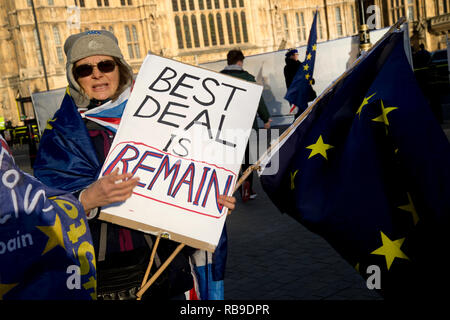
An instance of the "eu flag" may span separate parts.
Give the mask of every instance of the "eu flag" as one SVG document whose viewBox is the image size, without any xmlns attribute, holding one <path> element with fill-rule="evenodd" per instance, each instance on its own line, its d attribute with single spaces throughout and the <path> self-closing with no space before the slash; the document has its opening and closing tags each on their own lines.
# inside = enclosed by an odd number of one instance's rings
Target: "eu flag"
<svg viewBox="0 0 450 320">
<path fill-rule="evenodd" d="M 82 206 L 72 195 L 60 190 L 49 188 L 33 177 L 23 172 L 16 166 L 5 142 L 0 135 L 0 300 L 84 299 L 89 300 L 96 299 L 96 266 L 91 234 L 88 227 L 85 213 Z"/>
<path fill-rule="evenodd" d="M 284 98 L 289 101 L 290 104 L 293 104 L 300 108 L 300 113 L 306 109 L 309 100 L 313 76 L 315 61 L 316 57 L 317 41 L 317 12 L 316 10 L 311 28 L 307 45 L 307 48 L 304 61 L 295 76 Z"/>
<path fill-rule="evenodd" d="M 367 284 L 388 298 L 437 294 L 435 290 L 424 291 L 444 285 L 448 278 L 441 270 L 443 255 L 447 254 L 449 242 L 446 236 L 450 225 L 450 144 L 431 111 L 416 82 L 404 50 L 402 32 L 391 32 L 372 50 L 357 62 L 353 68 L 316 102 L 311 111 L 283 143 L 271 160 L 279 158 L 279 171 L 273 175 L 262 175 L 261 180 L 265 191 L 280 210 L 287 213 L 310 230 L 324 237 L 366 280 Z"/>
<path fill-rule="evenodd" d="M 86 126 L 83 121 L 83 117 L 103 126 L 112 132 L 116 131 L 131 90 L 127 89 L 114 101 L 110 101 L 101 106 L 97 107 L 85 112 L 81 115 L 68 90 L 64 97 L 60 108 L 55 114 L 53 119 L 49 120 L 43 135 L 34 166 L 34 173 L 37 178 L 47 185 L 63 190 L 73 192 L 81 190 L 96 181 L 101 169 L 101 164 L 98 159 Z"/>
</svg>

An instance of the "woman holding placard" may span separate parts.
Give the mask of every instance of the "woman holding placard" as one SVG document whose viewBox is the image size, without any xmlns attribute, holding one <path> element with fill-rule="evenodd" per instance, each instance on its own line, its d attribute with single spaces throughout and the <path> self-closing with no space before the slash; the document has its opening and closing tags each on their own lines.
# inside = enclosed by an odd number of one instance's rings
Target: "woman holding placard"
<svg viewBox="0 0 450 320">
<path fill-rule="evenodd" d="M 66 41 L 64 47 L 67 58 L 66 68 L 69 85 L 60 109 L 55 114 L 54 119 L 49 121 L 41 141 L 37 159 L 34 167 L 36 176 L 50 186 L 72 192 L 77 195 L 87 214 L 97 256 L 98 293 L 100 299 L 133 299 L 140 285 L 146 269 L 153 240 L 144 233 L 97 220 L 96 218 L 100 207 L 128 199 L 138 183 L 139 177 L 132 177 L 131 173 L 119 174 L 117 170 L 97 180 L 102 165 L 107 155 L 119 121 L 130 93 L 133 80 L 132 69 L 124 59 L 115 36 L 106 30 L 100 31 L 88 31 L 70 36 Z M 192 288 L 193 284 L 188 258 L 191 248 L 186 248 L 176 257 L 154 285 L 146 293 L 143 298 L 184 299 L 184 293 Z M 172 241 L 162 239 L 158 249 L 159 257 L 164 261 L 172 251 L 175 245 Z M 235 198 L 223 196 L 218 201 L 230 209 L 234 209 Z M 99 111 L 97 117 L 82 117 L 83 112 L 94 109 Z M 154 261 L 158 266 L 158 258 Z"/>
</svg>

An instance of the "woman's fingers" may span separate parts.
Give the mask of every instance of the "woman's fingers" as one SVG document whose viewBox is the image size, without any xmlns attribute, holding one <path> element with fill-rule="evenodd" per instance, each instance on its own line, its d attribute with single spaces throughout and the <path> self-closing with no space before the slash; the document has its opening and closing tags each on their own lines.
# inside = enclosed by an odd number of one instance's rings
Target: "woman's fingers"
<svg viewBox="0 0 450 320">
<path fill-rule="evenodd" d="M 235 209 L 236 199 L 236 198 L 232 196 L 220 195 L 218 199 L 219 204 L 220 204 L 228 208 L 230 211 Z"/>
<path fill-rule="evenodd" d="M 85 190 L 83 199 L 84 207 L 93 208 L 107 205 L 118 202 L 123 202 L 131 196 L 134 189 L 138 183 L 139 179 L 138 177 L 133 177 L 132 173 L 119 174 L 119 170 L 117 168 L 108 175 L 106 175 L 98 180 L 87 189 Z"/>
</svg>

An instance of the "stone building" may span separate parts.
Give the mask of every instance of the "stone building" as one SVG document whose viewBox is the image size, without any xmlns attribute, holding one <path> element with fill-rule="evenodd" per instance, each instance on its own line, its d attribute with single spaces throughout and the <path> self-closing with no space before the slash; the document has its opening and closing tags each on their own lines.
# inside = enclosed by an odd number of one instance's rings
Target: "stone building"
<svg viewBox="0 0 450 320">
<path fill-rule="evenodd" d="M 318 27 L 318 42 L 358 34 L 358 0 L 75 0 L 1 0 L 0 5 L 0 114 L 15 125 L 21 124 L 21 118 L 34 118 L 31 102 L 17 103 L 37 91 L 66 87 L 64 41 L 69 35 L 90 29 L 104 29 L 112 31 L 118 38 L 120 46 L 127 60 L 137 72 L 148 51 L 192 64 L 224 59 L 228 50 L 238 47 L 247 55 L 278 50 L 306 44 L 315 9 L 319 10 Z M 373 0 L 384 9 L 382 16 L 383 25 L 390 25 L 395 18 L 396 7 L 389 7 L 391 0 Z M 428 10 L 424 16 L 418 14 L 416 30 L 428 30 L 427 19 L 434 19 L 437 11 Z M 420 3 L 442 1 L 446 4 L 442 12 L 448 12 L 448 0 L 399 0 L 403 3 L 411 1 L 420 8 Z M 439 30 L 440 20 L 432 23 Z M 34 4 L 36 20 L 33 13 Z M 406 5 L 404 11 L 409 12 Z"/>
<path fill-rule="evenodd" d="M 447 36 L 450 30 L 450 0 L 374 0 L 375 4 L 381 8 L 381 25 L 386 26 L 391 25 L 401 17 L 406 17 L 410 23 L 410 28 L 411 44 L 417 48 L 422 42 L 429 51 L 447 48 Z"/>
</svg>

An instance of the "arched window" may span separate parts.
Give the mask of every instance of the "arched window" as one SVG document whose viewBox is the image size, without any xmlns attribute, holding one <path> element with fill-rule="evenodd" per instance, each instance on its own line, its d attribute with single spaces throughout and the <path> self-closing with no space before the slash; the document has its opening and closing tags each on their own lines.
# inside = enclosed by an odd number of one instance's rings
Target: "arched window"
<svg viewBox="0 0 450 320">
<path fill-rule="evenodd" d="M 180 4 L 181 8 L 182 11 L 186 11 L 187 10 L 186 1 L 187 0 L 180 0 Z"/>
<path fill-rule="evenodd" d="M 199 38 L 198 29 L 196 18 L 196 16 L 195 15 L 191 15 L 191 22 L 193 31 L 194 43 L 195 47 L 200 47 L 200 42 Z"/>
<path fill-rule="evenodd" d="M 175 19 L 176 35 L 177 33 L 178 47 L 179 49 L 183 49 L 184 48 L 182 34 L 181 25 L 180 20 L 178 16 L 176 16 Z"/>
<path fill-rule="evenodd" d="M 298 41 L 302 41 L 301 27 L 300 22 L 299 13 L 296 13 L 295 15 L 296 19 L 297 35 L 297 37 Z"/>
<path fill-rule="evenodd" d="M 214 2 L 215 6 L 216 9 L 220 9 L 220 1 L 219 0 L 215 0 Z"/>
<path fill-rule="evenodd" d="M 178 0 L 172 0 L 172 3 L 173 11 L 176 12 L 178 11 Z M 125 3 L 121 4 L 124 5 L 124 4 Z"/>
<path fill-rule="evenodd" d="M 208 9 L 212 9 L 212 4 L 211 0 L 206 0 L 207 8 Z"/>
<path fill-rule="evenodd" d="M 189 0 L 189 9 L 193 11 L 194 9 L 195 11 L 194 1 L 195 0 Z"/>
<path fill-rule="evenodd" d="M 221 15 L 222 14 L 218 13 L 216 14 L 216 18 L 218 29 L 219 39 L 220 45 L 224 45 L 225 42 L 224 37 L 223 25 Z"/>
<path fill-rule="evenodd" d="M 217 41 L 215 27 L 214 16 L 211 14 L 210 13 L 208 17 L 210 30 L 211 38 L 212 45 L 217 45 Z"/>
<path fill-rule="evenodd" d="M 301 21 L 301 26 L 302 30 L 303 38 L 306 42 L 307 39 L 306 32 L 306 26 L 304 17 L 304 13 L 302 12 L 300 13 Z"/>
<path fill-rule="evenodd" d="M 140 48 L 139 44 L 139 40 L 137 30 L 135 26 L 133 24 L 132 29 L 134 44 L 134 49 L 136 58 L 141 58 Z"/>
<path fill-rule="evenodd" d="M 237 7 L 236 0 L 231 0 L 232 8 L 236 8 Z"/>
<path fill-rule="evenodd" d="M 236 39 L 236 43 L 241 43 L 241 35 L 239 22 L 239 18 L 237 13 L 235 11 L 233 14 L 234 24 Z"/>
<path fill-rule="evenodd" d="M 234 44 L 233 32 L 231 18 L 230 14 L 227 11 L 226 16 L 226 21 L 228 34 L 228 38 L 229 44 Z"/>
<path fill-rule="evenodd" d="M 204 14 L 202 14 L 201 17 L 202 30 L 203 34 L 204 46 L 209 46 L 209 42 L 208 31 L 206 18 Z"/>
<path fill-rule="evenodd" d="M 127 43 L 127 46 L 130 59 L 134 59 L 134 55 L 132 43 L 130 30 L 128 26 L 125 26 L 125 30 Z"/>
<path fill-rule="evenodd" d="M 240 7 L 244 7 L 244 0 L 239 0 L 239 3 Z"/>
<path fill-rule="evenodd" d="M 337 29 L 338 36 L 343 36 L 343 26 L 341 14 L 341 9 L 340 7 L 336 7 L 335 10 L 336 30 Z"/>
<path fill-rule="evenodd" d="M 248 36 L 246 20 L 246 16 L 244 11 L 242 11 L 241 14 L 242 34 L 243 32 L 243 42 L 248 42 Z"/>
<path fill-rule="evenodd" d="M 62 51 L 61 39 L 58 27 L 57 26 L 53 26 L 53 31 L 56 48 L 57 56 L 59 64 L 64 62 L 63 49 Z"/>
<path fill-rule="evenodd" d="M 199 11 L 200 10 L 204 10 L 205 6 L 204 8 L 204 0 L 198 0 Z"/>
<path fill-rule="evenodd" d="M 188 48 L 192 48 L 192 44 L 190 31 L 189 26 L 189 20 L 187 16 L 185 14 L 183 17 L 183 24 L 185 39 L 186 43 L 186 47 Z"/>
<path fill-rule="evenodd" d="M 229 1 L 228 0 L 224 0 L 224 8 L 229 8 Z"/>
</svg>

